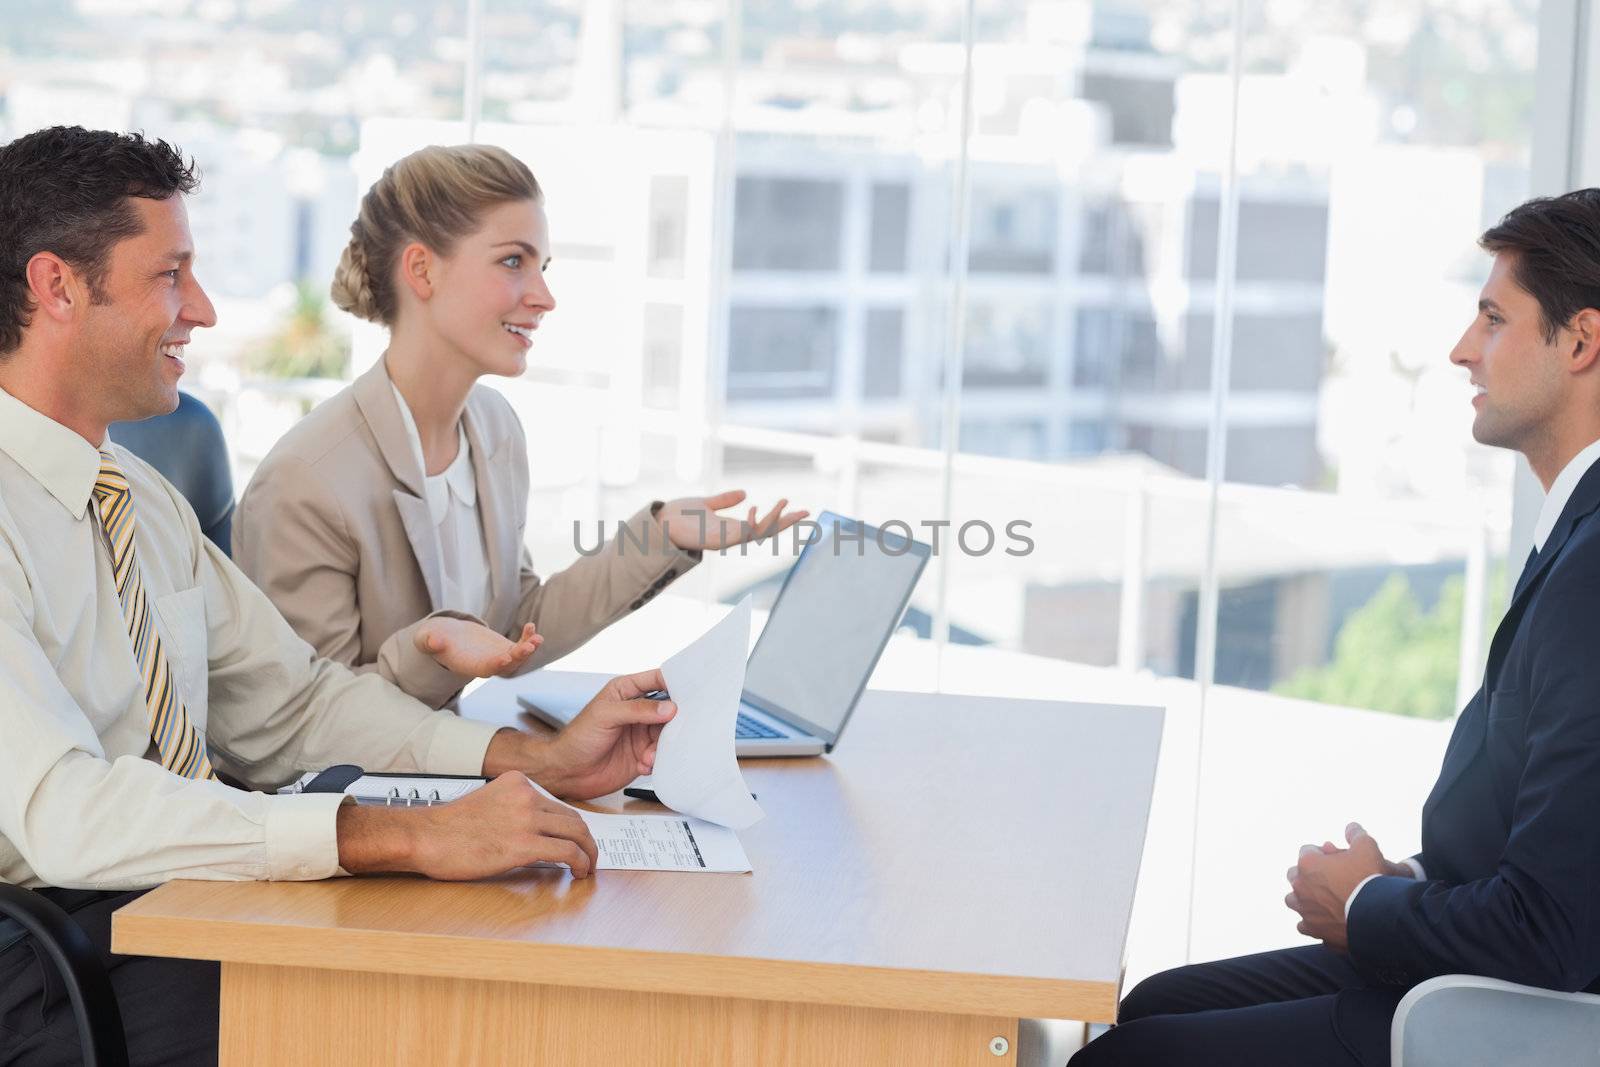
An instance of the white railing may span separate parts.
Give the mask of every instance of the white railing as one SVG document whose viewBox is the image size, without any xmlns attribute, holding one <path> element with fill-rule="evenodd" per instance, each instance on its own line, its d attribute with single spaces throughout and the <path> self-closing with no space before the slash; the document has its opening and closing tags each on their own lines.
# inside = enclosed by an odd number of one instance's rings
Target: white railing
<svg viewBox="0 0 1600 1067">
<path fill-rule="evenodd" d="M 1218 566 L 1223 587 L 1274 576 L 1349 567 L 1459 562 L 1466 581 L 1459 658 L 1457 707 L 1475 690 L 1485 651 L 1484 606 L 1490 560 L 1505 551 L 1510 506 L 1487 508 L 1483 499 L 1423 500 L 1357 499 L 1324 492 L 1226 483 L 1217 497 L 1224 521 Z M 1198 582 L 1198 528 L 1172 530 L 1174 509 L 1200 522 L 1209 503 L 1205 481 L 1180 475 L 1138 455 L 1106 455 L 1080 461 L 1049 463 L 957 453 L 952 460 L 956 486 L 1012 489 L 1019 500 L 1067 502 L 1105 495 L 1120 500 L 1120 542 L 1091 546 L 1088 556 L 1054 564 L 1072 577 L 1087 579 L 1114 573 L 1119 587 L 1115 666 L 1134 672 L 1145 663 L 1145 611 L 1152 581 Z M 947 457 L 942 450 L 733 424 L 689 426 L 671 412 L 616 406 L 614 395 L 596 388 L 578 390 L 511 381 L 501 387 L 530 427 L 561 420 L 553 433 L 562 443 L 572 488 L 587 490 L 598 503 L 603 491 L 632 483 L 624 476 L 602 474 L 600 456 L 619 440 L 641 455 L 665 442 L 693 482 L 708 444 L 805 462 L 831 489 L 829 505 L 840 512 L 871 516 L 871 502 L 862 500 L 863 470 L 942 473 Z M 235 388 L 207 393 L 228 430 L 241 487 L 266 451 L 303 410 L 343 388 L 341 381 L 245 380 Z M 936 618 L 934 633 L 947 632 Z"/>
</svg>

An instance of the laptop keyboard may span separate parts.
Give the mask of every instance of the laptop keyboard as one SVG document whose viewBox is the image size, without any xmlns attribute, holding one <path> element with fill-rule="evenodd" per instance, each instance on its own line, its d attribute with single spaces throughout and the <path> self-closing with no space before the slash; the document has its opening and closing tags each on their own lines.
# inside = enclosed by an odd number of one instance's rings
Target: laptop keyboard
<svg viewBox="0 0 1600 1067">
<path fill-rule="evenodd" d="M 736 723 L 736 739 L 758 739 L 779 738 L 788 736 L 741 712 L 739 712 Z"/>
</svg>

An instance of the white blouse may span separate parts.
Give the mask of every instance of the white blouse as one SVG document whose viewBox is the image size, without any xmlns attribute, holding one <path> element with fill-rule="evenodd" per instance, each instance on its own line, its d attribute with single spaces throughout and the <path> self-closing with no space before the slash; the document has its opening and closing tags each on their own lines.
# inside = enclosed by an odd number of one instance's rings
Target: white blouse
<svg viewBox="0 0 1600 1067">
<path fill-rule="evenodd" d="M 439 539 L 443 602 L 437 607 L 482 616 L 489 606 L 492 590 L 482 520 L 476 505 L 476 481 L 464 425 L 458 422 L 458 448 L 455 460 L 439 475 L 427 475 L 419 433 L 413 416 L 401 392 L 390 382 L 419 468 L 424 474 L 424 488 L 431 518 Z"/>
</svg>

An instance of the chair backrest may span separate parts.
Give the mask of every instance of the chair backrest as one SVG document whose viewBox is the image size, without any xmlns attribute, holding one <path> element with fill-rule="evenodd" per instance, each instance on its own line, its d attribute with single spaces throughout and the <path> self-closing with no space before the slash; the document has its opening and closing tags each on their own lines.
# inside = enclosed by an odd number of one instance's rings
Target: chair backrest
<svg viewBox="0 0 1600 1067">
<path fill-rule="evenodd" d="M 108 972 L 98 949 L 62 908 L 42 894 L 0 882 L 0 938 L 6 935 L 5 925 L 12 924 L 23 934 L 32 934 L 41 965 L 54 967 L 67 991 L 80 1038 L 84 1067 L 128 1067 L 129 1061 L 121 1013 Z"/>
<path fill-rule="evenodd" d="M 231 523 L 235 502 L 227 447 L 220 423 L 205 404 L 190 394 L 180 392 L 178 406 L 173 412 L 137 422 L 114 423 L 110 428 L 110 438 L 153 466 L 182 493 L 196 513 L 204 535 L 231 557 Z"/>
</svg>

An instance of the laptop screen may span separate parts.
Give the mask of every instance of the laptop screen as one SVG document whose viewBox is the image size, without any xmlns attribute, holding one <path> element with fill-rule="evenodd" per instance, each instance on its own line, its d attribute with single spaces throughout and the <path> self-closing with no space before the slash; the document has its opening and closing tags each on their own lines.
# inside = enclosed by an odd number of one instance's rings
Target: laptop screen
<svg viewBox="0 0 1600 1067">
<path fill-rule="evenodd" d="M 928 545 L 826 512 L 819 516 L 820 537 L 804 549 L 788 575 L 746 668 L 745 697 L 757 706 L 772 711 L 832 743 L 851 710 L 907 604 L 930 553 Z"/>
</svg>

